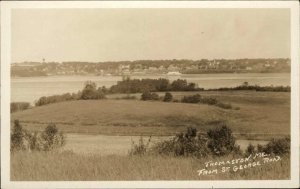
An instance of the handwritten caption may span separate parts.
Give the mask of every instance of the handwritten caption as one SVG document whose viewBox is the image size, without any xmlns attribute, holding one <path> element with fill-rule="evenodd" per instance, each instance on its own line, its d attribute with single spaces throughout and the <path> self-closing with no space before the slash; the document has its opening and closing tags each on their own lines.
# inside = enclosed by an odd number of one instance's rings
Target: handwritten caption
<svg viewBox="0 0 300 189">
<path fill-rule="evenodd" d="M 229 160 L 221 161 L 208 161 L 204 163 L 205 167 L 201 169 L 197 170 L 199 176 L 206 175 L 211 175 L 223 173 L 233 172 L 237 172 L 242 170 L 249 169 L 271 163 L 277 162 L 281 160 L 281 156 L 272 156 L 263 152 L 262 153 L 258 153 L 249 155 L 248 157 L 242 158 L 238 158 Z"/>
</svg>

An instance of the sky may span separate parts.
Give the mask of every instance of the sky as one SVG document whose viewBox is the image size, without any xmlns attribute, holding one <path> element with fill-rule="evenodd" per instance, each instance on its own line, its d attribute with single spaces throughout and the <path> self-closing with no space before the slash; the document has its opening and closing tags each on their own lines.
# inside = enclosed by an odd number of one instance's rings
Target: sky
<svg viewBox="0 0 300 189">
<path fill-rule="evenodd" d="M 11 50 L 12 62 L 35 61 L 42 61 L 44 57 L 46 62 L 81 61 L 97 62 L 108 61 L 141 60 L 150 59 L 154 60 L 169 59 L 190 59 L 194 60 L 205 59 L 215 59 L 222 58 L 226 59 L 247 58 L 290 58 L 290 14 L 289 9 L 194 9 L 16 9 L 12 11 L 11 20 Z"/>
</svg>

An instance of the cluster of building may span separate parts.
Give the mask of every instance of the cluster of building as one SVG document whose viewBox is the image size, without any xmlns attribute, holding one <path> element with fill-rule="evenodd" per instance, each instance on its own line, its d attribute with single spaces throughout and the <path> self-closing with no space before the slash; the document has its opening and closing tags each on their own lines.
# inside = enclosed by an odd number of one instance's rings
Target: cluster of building
<svg viewBox="0 0 300 189">
<path fill-rule="evenodd" d="M 161 61 L 157 60 L 149 61 L 140 61 L 106 62 L 99 63 L 77 62 L 65 62 L 61 63 L 55 62 L 30 62 L 16 63 L 12 64 L 12 76 L 22 76 L 22 73 L 27 72 L 48 75 L 90 75 L 88 74 L 97 75 L 126 75 L 160 74 L 172 74 L 176 75 L 181 74 L 215 73 L 228 73 L 239 72 L 243 73 L 252 72 L 289 72 L 291 64 L 289 59 L 255 59 L 233 60 L 228 60 L 223 59 L 219 60 L 201 60 L 197 61 L 185 60 L 165 60 Z"/>
</svg>

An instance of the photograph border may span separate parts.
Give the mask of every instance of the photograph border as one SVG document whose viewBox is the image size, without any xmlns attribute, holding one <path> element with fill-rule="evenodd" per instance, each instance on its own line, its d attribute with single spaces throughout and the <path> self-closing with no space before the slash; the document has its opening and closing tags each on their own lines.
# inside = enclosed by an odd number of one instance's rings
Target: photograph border
<svg viewBox="0 0 300 189">
<path fill-rule="evenodd" d="M 41 2 L 27 1 L 17 1 L 3 2 L 2 0 L 1 5 L 1 188 L 190 188 L 215 187 L 229 188 L 236 187 L 254 188 L 271 187 L 276 188 L 295 187 L 299 187 L 299 2 L 295 1 L 195 1 L 102 1 L 45 1 Z M 68 181 L 10 181 L 10 78 L 11 48 L 11 9 L 27 9 L 29 8 L 44 9 L 87 8 L 182 8 L 270 8 L 286 8 L 290 9 L 291 29 L 291 153 L 290 157 L 291 161 L 291 180 L 220 180 L 163 181 Z"/>
</svg>

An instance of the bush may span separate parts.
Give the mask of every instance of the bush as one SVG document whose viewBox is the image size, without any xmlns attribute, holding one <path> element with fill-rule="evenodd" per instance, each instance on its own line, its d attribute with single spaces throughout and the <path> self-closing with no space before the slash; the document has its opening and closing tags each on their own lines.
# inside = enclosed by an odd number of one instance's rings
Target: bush
<svg viewBox="0 0 300 189">
<path fill-rule="evenodd" d="M 19 120 L 15 120 L 14 123 L 14 127 L 11 134 L 11 151 L 15 151 L 22 150 L 24 149 L 23 140 L 24 136 L 24 132 L 22 127 L 20 123 L 19 124 Z"/>
<path fill-rule="evenodd" d="M 166 92 L 163 100 L 165 102 L 169 102 L 173 100 L 173 96 L 170 92 Z"/>
<path fill-rule="evenodd" d="M 206 145 L 206 139 L 201 136 L 202 135 L 197 135 L 197 130 L 194 128 L 189 127 L 186 132 L 187 133 L 180 133 L 178 134 L 173 138 L 169 140 L 163 141 L 156 144 L 152 149 L 154 152 L 163 155 L 181 156 L 190 157 L 188 156 L 196 157 L 198 158 L 207 156 L 209 153 L 209 151 Z"/>
<path fill-rule="evenodd" d="M 141 99 L 141 100 L 145 100 L 143 101 L 150 100 L 159 100 L 159 98 L 158 94 L 147 91 L 143 93 L 142 92 Z"/>
<path fill-rule="evenodd" d="M 289 154 L 290 152 L 290 142 L 291 142 L 289 137 L 285 137 L 287 138 L 277 139 L 273 139 L 262 149 L 263 151 L 264 152 L 268 154 L 280 155 Z"/>
<path fill-rule="evenodd" d="M 195 94 L 195 95 L 188 96 L 184 96 L 181 100 L 181 102 L 186 103 L 199 103 L 201 100 L 201 96 L 199 94 Z"/>
<path fill-rule="evenodd" d="M 255 146 L 250 143 L 247 148 L 245 152 L 246 155 L 248 155 L 256 153 Z"/>
<path fill-rule="evenodd" d="M 202 97 L 200 101 L 201 103 L 205 104 L 214 105 L 218 103 L 217 99 L 210 97 Z"/>
<path fill-rule="evenodd" d="M 55 124 L 49 124 L 46 128 L 44 132 L 41 135 L 42 139 L 44 140 L 43 149 L 43 150 L 48 151 L 53 149 L 56 148 L 63 146 L 65 143 L 65 137 L 62 132 L 58 132 L 58 130 Z"/>
<path fill-rule="evenodd" d="M 208 147 L 214 156 L 215 155 L 220 156 L 229 154 L 238 149 L 235 148 L 239 148 L 235 145 L 235 138 L 233 137 L 231 129 L 229 128 L 224 124 L 223 125 L 223 126 L 212 129 L 207 132 L 208 138 Z"/>
<path fill-rule="evenodd" d="M 26 102 L 14 102 L 10 103 L 10 112 L 13 113 L 13 112 L 25 110 L 29 108 L 30 107 L 30 103 Z"/>
<path fill-rule="evenodd" d="M 15 120 L 14 125 L 14 127 L 11 134 L 11 151 L 27 150 L 46 151 L 52 150 L 56 148 L 58 148 L 64 145 L 65 143 L 65 137 L 63 133 L 58 131 L 58 130 L 54 124 L 52 124 L 48 125 L 44 131 L 40 133 L 36 132 L 32 133 L 30 133 L 24 129 L 22 127 L 18 120 Z"/>
</svg>

